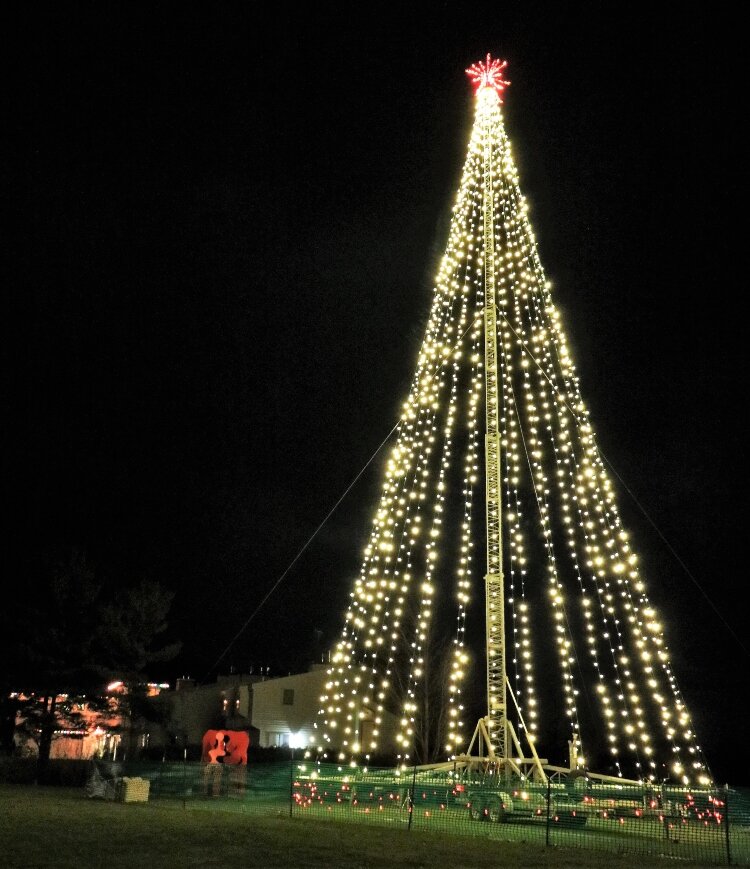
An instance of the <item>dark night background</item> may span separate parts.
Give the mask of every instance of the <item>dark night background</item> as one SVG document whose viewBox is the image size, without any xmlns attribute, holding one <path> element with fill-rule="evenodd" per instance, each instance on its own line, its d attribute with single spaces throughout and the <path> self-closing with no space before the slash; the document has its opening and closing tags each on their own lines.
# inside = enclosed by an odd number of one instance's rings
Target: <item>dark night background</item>
<svg viewBox="0 0 750 869">
<path fill-rule="evenodd" d="M 652 597 L 662 610 L 677 674 L 711 765 L 719 780 L 750 781 L 745 715 L 748 657 L 728 627 L 745 642 L 743 485 L 742 371 L 745 337 L 741 261 L 746 253 L 732 208 L 742 206 L 740 24 L 719 4 L 698 4 L 681 16 L 663 4 L 557 4 L 305 5 L 278 4 L 38 4 L 6 32 L 13 66 L 12 127 L 20 147 L 6 175 L 16 220 L 8 248 L 15 262 L 9 296 L 21 310 L 5 357 L 14 382 L 6 425 L 13 443 L 5 453 L 10 512 L 5 551 L 7 584 L 30 595 L 51 563 L 73 545 L 85 549 L 109 584 L 149 577 L 176 591 L 169 632 L 184 641 L 183 654 L 152 677 L 214 678 L 213 664 L 394 424 L 412 372 L 472 121 L 472 93 L 463 69 L 489 52 L 509 60 L 506 122 L 543 260 L 565 323 L 601 449 L 722 615 L 718 616 L 623 489 L 619 503 L 644 561 Z M 220 670 L 268 666 L 276 676 L 303 668 L 335 641 L 371 518 L 381 465 L 376 460 L 220 664 Z"/>
</svg>

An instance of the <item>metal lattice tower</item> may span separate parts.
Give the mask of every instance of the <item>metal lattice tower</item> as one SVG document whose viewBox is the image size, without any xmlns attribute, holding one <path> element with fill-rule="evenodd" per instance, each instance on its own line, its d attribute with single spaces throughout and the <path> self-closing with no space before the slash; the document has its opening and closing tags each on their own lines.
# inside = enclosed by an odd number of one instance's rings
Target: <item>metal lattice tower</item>
<svg viewBox="0 0 750 869">
<path fill-rule="evenodd" d="M 485 305 L 484 312 L 484 354 L 486 425 L 485 440 L 487 559 L 487 573 L 485 579 L 486 659 L 488 715 L 488 729 L 492 745 L 499 757 L 507 758 L 507 735 L 504 591 L 502 552 L 501 447 L 499 429 L 499 393 L 497 347 L 497 302 L 496 298 L 492 146 L 492 107 L 500 99 L 492 87 L 484 87 L 480 99 L 485 103 L 482 158 L 483 164 L 483 205 Z"/>
</svg>

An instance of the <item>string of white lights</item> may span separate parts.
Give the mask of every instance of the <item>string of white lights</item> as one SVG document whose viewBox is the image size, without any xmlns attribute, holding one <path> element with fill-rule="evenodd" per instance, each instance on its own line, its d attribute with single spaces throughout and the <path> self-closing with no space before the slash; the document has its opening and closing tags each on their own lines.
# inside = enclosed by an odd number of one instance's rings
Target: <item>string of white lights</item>
<svg viewBox="0 0 750 869">
<path fill-rule="evenodd" d="M 492 619 L 511 614 L 513 689 L 519 707 L 516 724 L 536 742 L 543 722 L 535 675 L 536 637 L 551 617 L 561 680 L 561 690 L 572 739 L 584 749 L 583 717 L 579 713 L 579 696 L 593 680 L 596 702 L 588 704 L 589 717 L 599 716 L 604 744 L 618 774 L 655 779 L 664 742 L 671 753 L 671 770 L 685 782 L 708 783 L 708 774 L 672 666 L 660 618 L 648 597 L 639 562 L 620 517 L 613 486 L 602 461 L 558 311 L 542 266 L 501 113 L 502 67 L 489 59 L 471 70 L 479 86 L 476 115 L 415 374 L 403 411 L 397 441 L 387 461 L 381 495 L 323 695 L 317 748 L 336 747 L 340 760 L 377 751 L 387 710 L 400 705 L 396 738 L 401 766 L 411 760 L 430 663 L 428 645 L 438 594 L 437 581 L 447 575 L 440 552 L 454 556 L 456 626 L 448 678 L 448 726 L 444 747 L 449 757 L 460 753 L 464 741 L 462 687 L 472 660 L 466 646 L 467 613 L 474 594 L 474 489 L 480 479 L 481 397 L 485 373 L 480 350 L 482 331 L 477 319 L 484 309 L 485 262 L 490 263 L 497 312 L 498 423 L 505 568 L 508 578 L 506 597 Z M 460 469 L 463 505 L 455 536 L 446 527 L 446 503 L 460 434 L 459 415 L 466 423 Z M 492 207 L 493 246 L 485 249 L 485 209 Z M 530 566 L 531 553 L 538 548 L 544 559 Z"/>
</svg>

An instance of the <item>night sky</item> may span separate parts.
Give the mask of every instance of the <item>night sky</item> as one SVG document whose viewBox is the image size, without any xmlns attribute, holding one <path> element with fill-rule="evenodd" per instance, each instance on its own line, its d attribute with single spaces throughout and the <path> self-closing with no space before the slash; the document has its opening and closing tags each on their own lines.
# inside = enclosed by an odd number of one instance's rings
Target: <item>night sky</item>
<svg viewBox="0 0 750 869">
<path fill-rule="evenodd" d="M 169 631 L 185 643 L 181 657 L 151 675 L 214 678 L 213 664 L 393 426 L 412 375 L 470 129 L 474 100 L 463 69 L 489 52 L 509 61 L 505 118 L 544 266 L 551 279 L 602 451 L 721 615 L 714 610 L 627 492 L 619 486 L 622 515 L 642 556 L 652 598 L 663 612 L 676 671 L 713 771 L 722 780 L 748 783 L 747 725 L 738 708 L 747 686 L 746 629 L 744 564 L 742 377 L 745 349 L 743 240 L 731 209 L 743 205 L 740 121 L 746 99 L 740 85 L 739 23 L 719 4 L 702 4 L 680 18 L 664 4 L 529 3 L 311 4 L 277 4 L 39 4 L 10 27 L 12 129 L 20 145 L 6 175 L 15 227 L 7 248 L 14 263 L 9 297 L 20 313 L 5 354 L 12 381 L 6 465 L 12 515 L 6 539 L 6 577 L 31 590 L 52 562 L 72 546 L 84 549 L 111 585 L 151 578 L 176 591 Z M 304 668 L 336 640 L 371 518 L 382 464 L 376 459 L 217 669 L 270 667 L 273 676 Z"/>
</svg>

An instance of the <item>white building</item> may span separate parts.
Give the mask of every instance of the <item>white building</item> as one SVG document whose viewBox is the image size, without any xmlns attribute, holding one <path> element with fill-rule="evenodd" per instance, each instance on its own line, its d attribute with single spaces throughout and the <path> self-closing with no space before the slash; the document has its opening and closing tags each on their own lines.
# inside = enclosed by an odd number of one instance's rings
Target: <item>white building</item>
<svg viewBox="0 0 750 869">
<path fill-rule="evenodd" d="M 143 749 L 185 752 L 199 750 L 205 731 L 213 729 L 249 731 L 251 744 L 262 748 L 279 747 L 306 748 L 310 746 L 328 677 L 328 664 L 316 664 L 307 672 L 276 678 L 255 674 L 235 674 L 218 676 L 215 683 L 200 685 L 188 678 L 178 679 L 174 690 L 165 690 L 166 685 L 150 686 L 149 694 L 163 716 L 161 722 L 141 720 L 136 733 L 133 723 L 113 706 L 110 714 L 87 712 L 81 704 L 76 727 L 56 731 L 51 757 L 65 758 L 99 756 L 123 758 L 134 757 Z M 385 753 L 395 750 L 396 716 L 384 711 L 380 726 L 379 749 Z M 360 731 L 358 735 L 360 746 L 369 745 L 375 724 L 373 711 L 366 708 L 359 711 Z M 112 703 L 127 689 L 120 682 L 108 687 Z M 122 733 L 130 736 L 123 742 Z"/>
<path fill-rule="evenodd" d="M 316 664 L 308 672 L 259 682 L 253 685 L 252 723 L 259 731 L 259 743 L 261 747 L 281 746 L 308 747 L 315 732 L 314 726 L 328 679 L 326 664 Z M 382 751 L 394 750 L 396 717 L 384 711 L 379 729 L 381 734 L 380 745 Z M 373 710 L 363 708 L 360 712 L 359 744 L 368 745 L 375 725 Z"/>
</svg>

